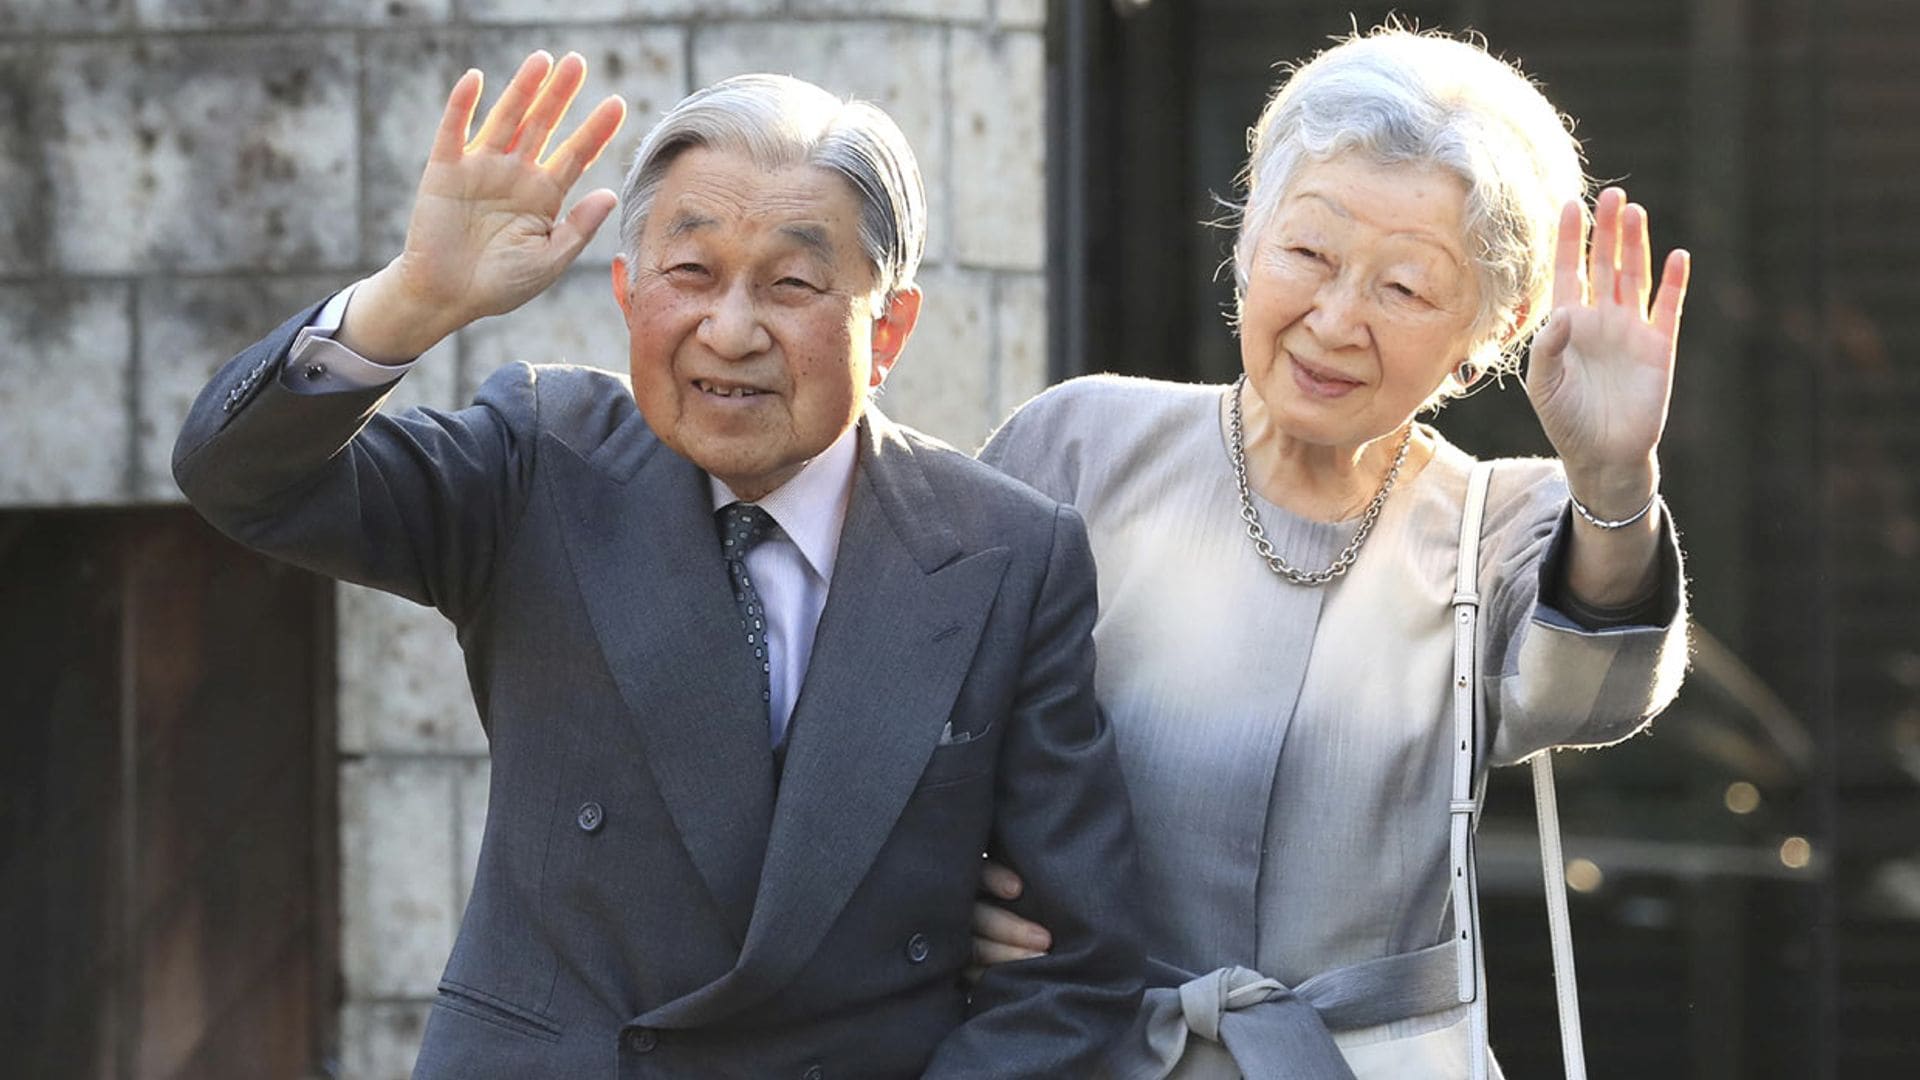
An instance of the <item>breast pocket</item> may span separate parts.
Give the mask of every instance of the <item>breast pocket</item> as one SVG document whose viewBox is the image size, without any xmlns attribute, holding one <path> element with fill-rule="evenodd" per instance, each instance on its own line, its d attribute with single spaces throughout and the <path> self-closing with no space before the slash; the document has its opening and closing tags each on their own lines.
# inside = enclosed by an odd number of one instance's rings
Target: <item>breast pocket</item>
<svg viewBox="0 0 1920 1080">
<path fill-rule="evenodd" d="M 997 755 L 998 730 L 981 733 L 966 741 L 941 745 L 933 751 L 917 786 L 917 792 L 992 776 Z"/>
</svg>

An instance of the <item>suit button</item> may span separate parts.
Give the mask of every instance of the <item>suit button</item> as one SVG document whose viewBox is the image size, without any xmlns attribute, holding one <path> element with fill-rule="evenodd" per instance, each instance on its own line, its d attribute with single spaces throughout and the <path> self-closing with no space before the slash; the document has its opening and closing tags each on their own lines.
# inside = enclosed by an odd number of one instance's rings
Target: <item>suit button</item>
<svg viewBox="0 0 1920 1080">
<path fill-rule="evenodd" d="M 908 940 L 906 944 L 906 956 L 911 963 L 918 964 L 925 962 L 930 954 L 930 943 L 924 934 L 915 933 Z"/>
<path fill-rule="evenodd" d="M 580 806 L 577 812 L 576 821 L 578 826 L 581 830 L 590 834 L 598 831 L 604 823 L 604 811 L 599 803 L 592 801 L 588 801 Z"/>
<path fill-rule="evenodd" d="M 316 362 L 307 364 L 303 371 L 304 377 L 310 381 L 316 381 L 325 377 L 327 370 L 323 364 Z"/>
<path fill-rule="evenodd" d="M 654 1030 L 646 1028 L 635 1028 L 627 1031 L 624 1037 L 627 1049 L 634 1054 L 645 1054 L 651 1052 L 658 1045 L 658 1036 Z"/>
<path fill-rule="evenodd" d="M 801 1075 L 802 1080 L 823 1080 L 824 1076 L 824 1072 L 821 1066 L 815 1064 L 807 1067 Z"/>
</svg>

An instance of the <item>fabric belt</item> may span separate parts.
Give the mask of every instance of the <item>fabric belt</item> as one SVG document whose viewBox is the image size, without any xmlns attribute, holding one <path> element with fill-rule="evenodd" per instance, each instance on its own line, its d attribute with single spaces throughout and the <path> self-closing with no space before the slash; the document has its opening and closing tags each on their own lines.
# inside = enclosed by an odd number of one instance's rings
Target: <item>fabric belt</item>
<svg viewBox="0 0 1920 1080">
<path fill-rule="evenodd" d="M 1363 1028 L 1457 1007 L 1457 952 L 1450 942 L 1411 952 L 1359 963 L 1318 974 L 1293 987 L 1244 967 L 1224 967 L 1198 976 L 1156 963 L 1152 981 L 1161 984 L 1149 988 L 1127 1049 L 1109 1060 L 1115 1075 L 1126 1080 L 1162 1080 L 1175 1072 L 1192 1034 L 1222 1045 L 1244 1077 L 1296 1080 L 1352 1080 L 1353 1076 L 1329 1031 Z"/>
</svg>

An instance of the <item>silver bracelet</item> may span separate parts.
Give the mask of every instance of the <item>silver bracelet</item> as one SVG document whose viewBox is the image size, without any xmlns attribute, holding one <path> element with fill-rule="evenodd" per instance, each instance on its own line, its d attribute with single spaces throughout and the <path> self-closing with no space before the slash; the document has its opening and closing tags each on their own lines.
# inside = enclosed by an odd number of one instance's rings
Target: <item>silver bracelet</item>
<svg viewBox="0 0 1920 1080">
<path fill-rule="evenodd" d="M 1662 499 L 1657 488 L 1645 505 L 1629 517 L 1614 521 L 1604 520 L 1596 516 L 1569 491 L 1569 500 L 1573 509 L 1579 516 L 1592 525 L 1603 530 L 1616 530 L 1636 523 L 1648 514 Z"/>
</svg>

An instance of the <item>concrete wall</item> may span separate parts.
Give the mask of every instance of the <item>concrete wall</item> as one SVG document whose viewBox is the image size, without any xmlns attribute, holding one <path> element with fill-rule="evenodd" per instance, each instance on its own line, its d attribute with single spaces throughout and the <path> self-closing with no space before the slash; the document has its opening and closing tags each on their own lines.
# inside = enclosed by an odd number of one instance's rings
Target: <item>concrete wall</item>
<svg viewBox="0 0 1920 1080">
<path fill-rule="evenodd" d="M 933 212 L 922 323 L 883 398 L 888 413 L 967 448 L 1045 380 L 1043 0 L 0 0 L 0 506 L 107 505 L 178 501 L 166 466 L 173 433 L 198 387 L 217 364 L 296 308 L 376 268 L 398 250 L 413 187 L 447 86 L 469 64 L 484 68 L 494 89 L 532 47 L 582 51 L 592 68 L 582 102 L 618 91 L 633 110 L 627 129 L 582 185 L 615 187 L 635 143 L 664 107 L 697 86 L 748 69 L 786 71 L 879 103 L 897 118 L 920 156 Z M 484 747 L 449 631 L 437 615 L 382 595 L 342 587 L 338 597 L 343 1008 L 341 1070 L 352 1077 L 405 1076 L 466 896 L 487 801 Z M 624 367 L 624 336 L 605 280 L 615 238 L 610 226 L 558 286 L 520 312 L 475 326 L 437 348 L 395 394 L 394 404 L 458 405 L 494 366 L 521 358 Z"/>
</svg>

